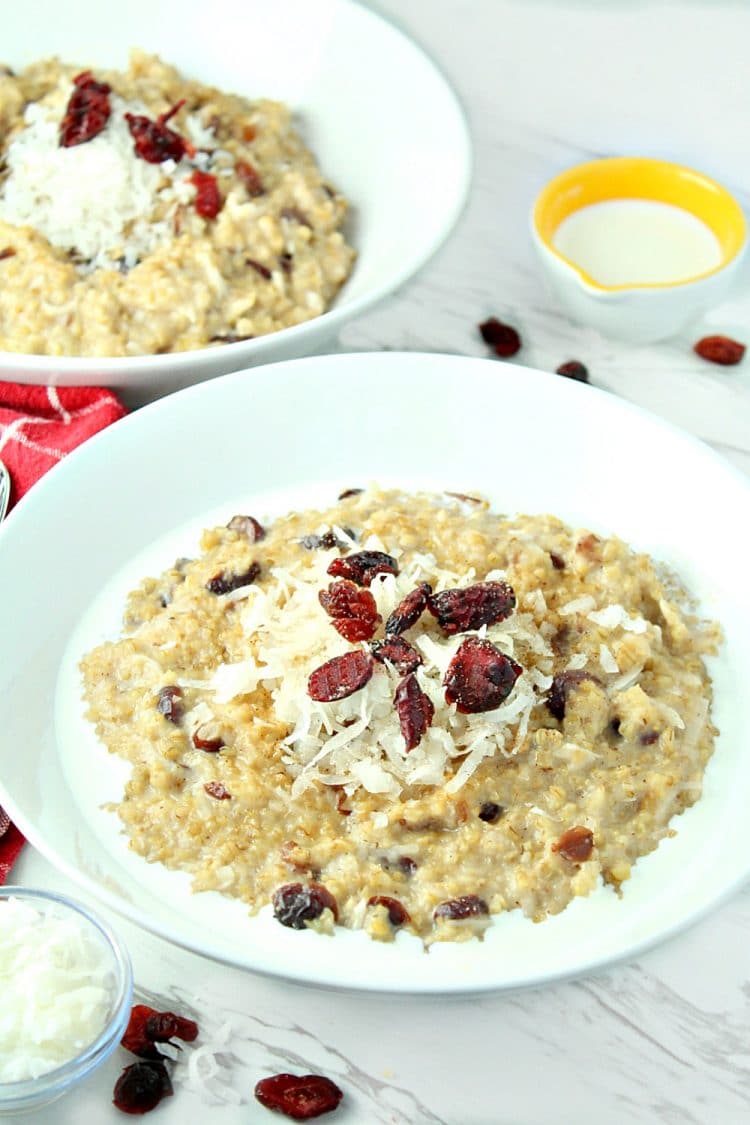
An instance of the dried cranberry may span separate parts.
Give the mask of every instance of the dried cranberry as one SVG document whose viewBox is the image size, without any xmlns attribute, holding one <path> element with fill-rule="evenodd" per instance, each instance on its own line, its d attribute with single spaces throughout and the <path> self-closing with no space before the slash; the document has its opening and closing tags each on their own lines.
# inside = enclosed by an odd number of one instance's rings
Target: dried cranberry
<svg viewBox="0 0 750 1125">
<path fill-rule="evenodd" d="M 165 1042 L 175 1038 L 191 1043 L 197 1038 L 199 1030 L 196 1022 L 169 1012 L 159 1012 L 148 1005 L 133 1005 L 127 1027 L 121 1041 L 122 1046 L 130 1052 L 143 1058 L 152 1059 L 161 1057 L 155 1045 L 158 1042 Z"/>
<path fill-rule="evenodd" d="M 392 860 L 387 856 L 383 856 L 380 861 L 381 867 L 387 871 L 397 868 L 401 873 L 407 877 L 411 877 L 418 868 L 417 862 L 409 856 L 400 856 L 396 861 Z"/>
<path fill-rule="evenodd" d="M 244 573 L 238 574 L 227 574 L 223 570 L 211 578 L 206 584 L 206 589 L 216 595 L 224 595 L 237 589 L 254 583 L 261 573 L 260 565 L 255 560 Z"/>
<path fill-rule="evenodd" d="M 563 833 L 557 842 L 552 845 L 552 851 L 558 853 L 568 860 L 574 863 L 581 863 L 589 859 L 593 851 L 594 841 L 593 833 L 590 829 L 580 826 L 575 826 Z"/>
<path fill-rule="evenodd" d="M 521 349 L 521 339 L 516 329 L 502 322 L 494 316 L 479 325 L 480 332 L 485 343 L 491 346 L 498 356 L 505 358 L 515 355 Z"/>
<path fill-rule="evenodd" d="M 321 702 L 332 702 L 348 697 L 365 686 L 371 678 L 373 670 L 373 661 L 370 655 L 362 651 L 351 651 L 331 659 L 312 672 L 308 680 L 308 693 L 312 699 Z"/>
<path fill-rule="evenodd" d="M 247 161 L 240 160 L 235 163 L 235 170 L 237 175 L 243 184 L 249 196 L 254 198 L 264 194 L 265 190 L 261 177 L 255 168 Z"/>
<path fill-rule="evenodd" d="M 146 1033 L 154 1042 L 165 1042 L 175 1038 L 185 1042 L 193 1042 L 197 1039 L 199 1032 L 198 1024 L 194 1021 L 177 1015 L 171 1012 L 155 1012 L 146 1020 Z"/>
<path fill-rule="evenodd" d="M 147 1028 L 149 1019 L 158 1014 L 156 1010 L 146 1005 L 137 1004 L 132 1007 L 127 1027 L 121 1040 L 122 1046 L 132 1053 L 142 1058 L 157 1059 L 162 1057 L 155 1045 L 154 1037 L 148 1033 Z"/>
<path fill-rule="evenodd" d="M 338 496 L 338 500 L 340 501 L 354 496 L 363 493 L 364 489 L 360 488 L 349 488 L 342 491 Z"/>
<path fill-rule="evenodd" d="M 373 596 L 369 590 L 361 589 L 354 583 L 347 580 L 340 580 L 330 584 L 327 590 L 320 591 L 319 600 L 323 608 L 330 617 L 336 630 L 350 642 L 369 640 L 374 634 L 381 619 L 377 611 L 377 605 Z"/>
<path fill-rule="evenodd" d="M 256 1099 L 267 1108 L 277 1111 L 294 1120 L 307 1120 L 335 1110 L 343 1098 L 343 1094 L 339 1087 L 326 1077 L 314 1075 L 303 1075 L 279 1074 L 261 1080 L 256 1084 L 254 1092 Z"/>
<path fill-rule="evenodd" d="M 174 685 L 168 685 L 160 689 L 157 697 L 156 710 L 168 720 L 175 724 L 179 724 L 183 715 L 183 710 L 182 699 L 183 693 L 181 687 Z"/>
<path fill-rule="evenodd" d="M 553 552 L 550 552 L 550 560 L 554 569 L 559 570 L 565 569 L 566 564 L 564 559 L 559 555 Z"/>
<path fill-rule="evenodd" d="M 726 366 L 736 365 L 742 360 L 746 350 L 745 345 L 725 336 L 715 335 L 702 338 L 694 345 L 694 351 L 702 358 L 713 363 Z"/>
<path fill-rule="evenodd" d="M 515 594 L 511 586 L 505 582 L 487 581 L 463 588 L 446 590 L 430 596 L 428 600 L 428 608 L 446 634 L 450 636 L 496 623 L 510 616 L 516 604 Z"/>
<path fill-rule="evenodd" d="M 659 732 L 655 730 L 645 730 L 638 737 L 638 741 L 640 745 L 646 746 L 655 744 L 659 738 Z"/>
<path fill-rule="evenodd" d="M 330 529 L 322 534 L 312 534 L 302 537 L 299 541 L 301 546 L 309 550 L 315 550 L 319 549 L 326 550 L 336 548 L 343 550 L 349 550 L 349 543 L 340 540 L 332 529 Z M 341 528 L 350 538 L 354 539 L 355 535 L 352 529 L 348 528 Z"/>
<path fill-rule="evenodd" d="M 235 531 L 243 535 L 252 543 L 265 539 L 266 534 L 265 528 L 260 524 L 258 520 L 251 516 L 237 514 L 227 523 L 227 529 Z"/>
<path fill-rule="evenodd" d="M 435 909 L 432 916 L 437 919 L 461 920 L 488 915 L 489 909 L 486 902 L 476 895 L 471 894 L 442 902 Z"/>
<path fill-rule="evenodd" d="M 434 704 L 420 687 L 415 675 L 411 673 L 400 682 L 395 692 L 394 701 L 407 754 L 417 746 L 430 725 L 434 716 Z"/>
<path fill-rule="evenodd" d="M 190 177 L 190 182 L 196 187 L 195 208 L 200 216 L 207 219 L 214 219 L 220 211 L 224 202 L 218 187 L 218 181 L 214 175 L 196 169 Z"/>
<path fill-rule="evenodd" d="M 478 814 L 479 819 L 487 823 L 493 823 L 502 816 L 505 810 L 502 806 L 494 802 L 489 801 L 483 803 Z"/>
<path fill-rule="evenodd" d="M 414 625 L 427 607 L 429 597 L 432 593 L 432 588 L 430 584 L 423 582 L 402 599 L 389 616 L 386 622 L 385 631 L 387 635 L 399 635 L 406 631 Z"/>
<path fill-rule="evenodd" d="M 109 97 L 111 90 L 109 84 L 97 82 L 89 70 L 76 76 L 73 81 L 75 87 L 69 100 L 60 130 L 60 147 L 73 147 L 91 140 L 103 130 L 111 114 L 111 107 Z"/>
<path fill-rule="evenodd" d="M 555 719 L 560 721 L 564 720 L 567 699 L 571 690 L 582 682 L 590 679 L 595 682 L 595 678 L 589 673 L 581 669 L 569 669 L 555 675 L 545 701 L 548 709 Z"/>
<path fill-rule="evenodd" d="M 397 562 L 393 557 L 383 552 L 375 551 L 360 551 L 342 558 L 333 559 L 326 572 L 331 576 L 348 579 L 363 587 L 369 587 L 375 576 L 382 573 L 397 575 L 399 571 Z"/>
<path fill-rule="evenodd" d="M 411 922 L 410 914 L 398 900 L 388 896 L 380 895 L 373 895 L 368 900 L 367 906 L 384 906 L 387 910 L 390 924 L 395 928 Z"/>
<path fill-rule="evenodd" d="M 222 783 L 215 781 L 211 781 L 204 784 L 204 789 L 208 795 L 218 800 L 224 800 L 231 799 L 232 795 L 225 787 Z"/>
<path fill-rule="evenodd" d="M 308 884 L 295 883 L 284 885 L 276 890 L 273 896 L 274 917 L 284 926 L 298 930 L 306 927 L 306 923 L 320 917 L 325 909 L 330 909 L 335 919 L 338 920 L 338 908 L 335 898 L 323 885 L 316 883 Z"/>
<path fill-rule="evenodd" d="M 169 160 L 180 161 L 190 147 L 183 137 L 167 127 L 167 123 L 185 103 L 183 98 L 154 121 L 146 116 L 127 113 L 124 116 L 133 139 L 136 155 L 147 162 L 156 164 Z"/>
<path fill-rule="evenodd" d="M 262 263 L 252 258 L 246 258 L 244 263 L 252 268 L 265 280 L 271 280 L 272 276 L 272 271 Z"/>
<path fill-rule="evenodd" d="M 413 672 L 423 663 L 422 657 L 416 649 L 400 636 L 387 636 L 382 640 L 375 641 L 370 645 L 370 650 L 375 660 L 383 664 L 387 662 L 393 665 L 398 672 L 403 675 Z"/>
<path fill-rule="evenodd" d="M 217 752 L 223 748 L 225 744 L 220 734 L 216 723 L 209 721 L 198 726 L 192 736 L 192 741 L 195 748 L 208 752 Z"/>
<path fill-rule="evenodd" d="M 490 641 L 471 636 L 463 641 L 450 662 L 443 682 L 445 687 L 445 698 L 448 703 L 456 703 L 458 711 L 462 713 L 479 713 L 495 709 L 507 698 L 523 669 L 515 661 L 501 653 Z"/>
<path fill-rule="evenodd" d="M 12 247 L 9 246 L 4 248 L 0 249 L 0 261 L 10 258 L 16 255 L 16 250 Z"/>
<path fill-rule="evenodd" d="M 163 1061 L 155 1060 L 135 1063 L 125 1068 L 115 1084 L 113 1096 L 113 1103 L 116 1108 L 129 1115 L 142 1115 L 154 1109 L 164 1097 L 173 1095 L 172 1083 Z"/>
<path fill-rule="evenodd" d="M 589 383 L 589 374 L 585 365 L 578 361 L 573 360 L 562 364 L 556 369 L 556 373 L 562 376 L 585 383 Z"/>
</svg>

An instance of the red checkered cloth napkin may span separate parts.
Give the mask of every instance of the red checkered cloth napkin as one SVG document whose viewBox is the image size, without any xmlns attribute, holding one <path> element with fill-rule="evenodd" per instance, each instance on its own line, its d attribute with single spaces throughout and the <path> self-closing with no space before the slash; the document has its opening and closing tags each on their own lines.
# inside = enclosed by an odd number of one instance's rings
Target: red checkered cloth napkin
<svg viewBox="0 0 750 1125">
<path fill-rule="evenodd" d="M 123 416 L 127 412 L 115 395 L 106 390 L 86 387 L 57 388 L 0 382 L 0 457 L 9 471 L 11 479 L 11 507 L 45 473 L 87 438 Z M 24 842 L 24 838 L 0 807 L 0 885 L 5 882 Z"/>
</svg>

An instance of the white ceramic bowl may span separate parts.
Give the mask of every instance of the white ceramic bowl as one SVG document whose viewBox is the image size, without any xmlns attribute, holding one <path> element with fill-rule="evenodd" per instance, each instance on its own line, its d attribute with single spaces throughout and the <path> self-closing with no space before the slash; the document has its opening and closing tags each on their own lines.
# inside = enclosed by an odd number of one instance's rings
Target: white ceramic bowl
<svg viewBox="0 0 750 1125">
<path fill-rule="evenodd" d="M 0 731 L 0 802 L 44 855 L 101 901 L 169 941 L 244 968 L 319 985 L 404 992 L 463 992 L 518 987 L 584 972 L 640 951 L 717 906 L 750 872 L 746 825 L 750 778 L 744 686 L 750 677 L 750 605 L 747 596 L 749 482 L 701 443 L 609 393 L 524 367 L 456 356 L 387 353 L 311 357 L 210 381 L 146 407 L 88 441 L 39 482 L 0 526 Z M 727 645 L 711 668 L 715 686 L 714 721 L 720 731 L 700 802 L 672 822 L 677 834 L 638 862 L 621 900 L 605 886 L 538 926 L 516 912 L 496 918 L 482 942 L 436 943 L 426 956 L 418 939 L 402 933 L 394 944 L 371 941 L 363 932 L 341 931 L 333 937 L 279 927 L 268 906 L 251 918 L 243 903 L 214 893 L 191 894 L 189 875 L 146 862 L 129 849 L 117 816 L 103 806 L 119 798 L 130 768 L 99 745 L 84 718 L 77 657 L 119 630 L 125 594 L 144 576 L 195 550 L 201 528 L 225 522 L 239 510 L 272 517 L 294 507 L 327 504 L 342 490 L 375 480 L 384 486 L 485 493 L 499 512 L 553 512 L 575 526 L 621 537 L 672 566 L 700 600 L 702 613 L 723 622 Z"/>
<path fill-rule="evenodd" d="M 4 20 L 0 61 L 18 68 L 51 54 L 81 65 L 123 67 L 133 45 L 158 54 L 193 78 L 253 97 L 268 96 L 292 106 L 303 135 L 328 174 L 351 202 L 348 236 L 359 254 L 352 274 L 330 310 L 312 321 L 252 340 L 181 353 L 130 358 L 57 358 L 0 353 L 0 379 L 59 385 L 101 384 L 122 390 L 133 404 L 222 373 L 323 350 L 344 322 L 364 311 L 413 275 L 447 237 L 463 206 L 470 178 L 470 141 L 462 110 L 442 75 L 424 53 L 394 26 L 353 0 L 243 0 L 186 0 L 158 4 L 142 0 L 112 5 L 83 0 L 72 8 L 52 0 L 31 0 L 14 8 L 13 18 Z"/>
<path fill-rule="evenodd" d="M 83 1081 L 113 1053 L 122 1038 L 130 1016 L 133 988 L 132 969 L 127 951 L 117 936 L 106 923 L 80 903 L 64 896 L 45 891 L 7 885 L 0 889 L 0 910 L 3 900 L 11 898 L 19 900 L 45 916 L 53 915 L 61 919 L 76 918 L 82 926 L 89 940 L 101 947 L 109 964 L 112 978 L 112 996 L 105 1026 L 92 1042 L 76 1056 L 60 1066 L 34 1078 L 11 1082 L 0 1082 L 0 1115 L 13 1115 L 38 1109 L 57 1099 Z"/>
<path fill-rule="evenodd" d="M 737 274 L 745 250 L 747 238 L 746 222 L 740 205 L 724 187 L 706 175 L 684 166 L 650 158 L 612 157 L 584 163 L 562 172 L 547 184 L 536 199 L 531 214 L 531 236 L 549 285 L 565 311 L 575 320 L 599 330 L 605 335 L 632 343 L 649 343 L 674 336 L 726 296 Z M 575 262 L 563 255 L 554 244 L 554 233 L 562 221 L 576 211 L 589 205 L 623 199 L 648 200 L 678 206 L 702 221 L 715 235 L 722 255 L 718 266 L 688 279 L 670 283 L 604 285 L 594 279 Z"/>
</svg>

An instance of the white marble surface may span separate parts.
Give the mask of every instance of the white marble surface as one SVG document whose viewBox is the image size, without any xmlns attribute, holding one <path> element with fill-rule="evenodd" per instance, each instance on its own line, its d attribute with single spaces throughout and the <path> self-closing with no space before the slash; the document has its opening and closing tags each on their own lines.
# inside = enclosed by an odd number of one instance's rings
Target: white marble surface
<svg viewBox="0 0 750 1125">
<path fill-rule="evenodd" d="M 713 368 L 693 356 L 690 345 L 710 327 L 750 342 L 750 264 L 732 299 L 682 338 L 649 347 L 626 347 L 566 321 L 544 289 L 527 234 L 527 210 L 536 191 L 555 171 L 591 155 L 638 152 L 678 159 L 715 175 L 750 203 L 746 108 L 750 102 L 750 6 L 741 2 L 620 0 L 378 0 L 372 5 L 412 34 L 442 66 L 467 107 L 475 148 L 475 181 L 467 208 L 450 240 L 416 279 L 370 314 L 344 329 L 341 350 L 400 349 L 486 354 L 475 325 L 491 313 L 517 324 L 525 342 L 518 361 L 550 370 L 571 357 L 586 362 L 595 384 L 634 401 L 701 437 L 750 474 L 750 360 L 735 368 Z M 205 1107 L 182 1089 L 149 1118 L 165 1124 L 208 1120 L 224 1125 L 275 1120 L 252 1100 L 252 1086 L 263 1074 L 285 1070 L 322 1072 L 339 1081 L 347 1098 L 331 1121 L 401 1125 L 585 1125 L 736 1123 L 750 1121 L 750 888 L 746 888 L 709 918 L 635 961 L 587 979 L 519 994 L 450 1001 L 329 994 L 243 974 L 171 948 L 117 920 L 133 954 L 138 985 L 144 995 L 233 1025 L 236 1081 L 248 1100 L 244 1107 Z M 127 1059 L 119 1054 L 77 1094 L 22 1120 L 59 1125 L 123 1121 L 109 1105 L 112 1083 Z M 74 890 L 38 854 L 27 848 L 14 874 L 18 881 Z M 696 497 L 696 503 L 721 503 L 718 497 Z M 658 461 L 659 450 L 640 451 Z"/>
</svg>

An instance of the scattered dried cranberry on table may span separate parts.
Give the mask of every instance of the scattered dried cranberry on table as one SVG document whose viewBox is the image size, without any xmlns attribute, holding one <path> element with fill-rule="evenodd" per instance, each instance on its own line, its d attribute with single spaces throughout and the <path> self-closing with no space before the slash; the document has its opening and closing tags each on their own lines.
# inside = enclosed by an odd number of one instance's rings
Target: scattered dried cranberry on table
<svg viewBox="0 0 750 1125">
<path fill-rule="evenodd" d="M 256 1098 L 261 1104 L 294 1120 L 308 1120 L 335 1110 L 343 1098 L 343 1094 L 339 1087 L 329 1079 L 319 1075 L 303 1075 L 279 1074 L 261 1080 L 256 1084 L 254 1092 Z"/>
<path fill-rule="evenodd" d="M 128 1024 L 121 1041 L 123 1047 L 142 1058 L 151 1059 L 162 1057 L 155 1044 L 177 1038 L 185 1042 L 194 1042 L 200 1032 L 196 1021 L 177 1015 L 171 1012 L 161 1012 L 147 1005 L 138 1004 L 133 1006 Z"/>
<path fill-rule="evenodd" d="M 579 361 L 573 360 L 561 364 L 556 370 L 556 373 L 560 375 L 576 381 L 587 383 L 589 382 L 589 372 L 585 365 Z"/>
<path fill-rule="evenodd" d="M 113 1103 L 118 1110 L 129 1115 L 142 1115 L 154 1109 L 164 1098 L 173 1094 L 172 1083 L 163 1060 L 157 1060 L 139 1062 L 126 1067 L 116 1082 L 113 1093 Z"/>
<path fill-rule="evenodd" d="M 485 343 L 492 347 L 496 355 L 502 358 L 509 358 L 516 354 L 521 348 L 521 338 L 516 329 L 493 316 L 479 325 L 479 330 Z"/>
<path fill-rule="evenodd" d="M 713 363 L 725 366 L 737 365 L 743 359 L 746 349 L 745 345 L 728 337 L 720 335 L 714 335 L 702 338 L 694 346 L 695 353 L 703 359 Z"/>
<path fill-rule="evenodd" d="M 113 1095 L 113 1105 L 128 1115 L 143 1115 L 156 1107 L 164 1097 L 173 1095 L 173 1089 L 165 1058 L 158 1048 L 158 1043 L 171 1043 L 175 1038 L 187 1042 L 194 1042 L 199 1033 L 197 1022 L 170 1012 L 160 1012 L 147 1005 L 133 1005 L 128 1025 L 120 1043 L 123 1047 L 143 1060 L 125 1068 L 115 1084 Z"/>
</svg>

